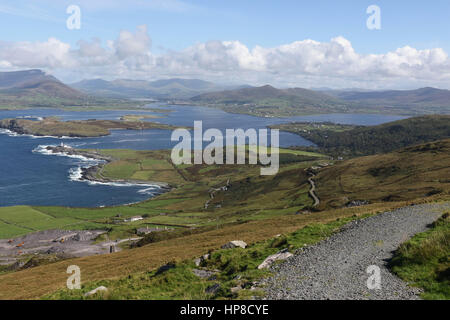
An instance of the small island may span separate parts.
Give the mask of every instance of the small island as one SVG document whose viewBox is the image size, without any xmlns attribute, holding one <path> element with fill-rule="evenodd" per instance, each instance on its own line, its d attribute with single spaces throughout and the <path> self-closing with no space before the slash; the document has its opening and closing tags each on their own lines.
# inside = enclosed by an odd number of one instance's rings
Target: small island
<svg viewBox="0 0 450 320">
<path fill-rule="evenodd" d="M 62 121 L 56 118 L 53 117 L 36 120 L 24 119 L 6 119 L 0 120 L 0 128 L 9 130 L 18 134 L 26 134 L 36 136 L 71 137 L 78 137 L 82 138 L 89 137 L 97 137 L 106 136 L 111 134 L 110 130 L 124 129 L 127 130 L 137 130 L 160 129 L 173 130 L 181 127 L 147 121 L 113 120 L 98 120 L 94 119 L 86 120 Z"/>
</svg>

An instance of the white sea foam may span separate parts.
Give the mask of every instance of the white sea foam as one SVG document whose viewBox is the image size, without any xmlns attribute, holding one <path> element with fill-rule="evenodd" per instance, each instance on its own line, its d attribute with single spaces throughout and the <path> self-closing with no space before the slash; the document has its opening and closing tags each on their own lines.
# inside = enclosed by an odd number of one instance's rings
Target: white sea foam
<svg viewBox="0 0 450 320">
<path fill-rule="evenodd" d="M 94 159 L 79 155 L 71 155 L 63 152 L 59 152 L 55 153 L 47 149 L 47 147 L 56 147 L 49 145 L 40 145 L 33 150 L 34 153 L 39 153 L 45 155 L 49 155 L 66 157 L 75 159 L 79 160 L 78 166 L 69 169 L 69 181 L 83 182 L 92 185 L 100 185 L 118 187 L 142 187 L 143 189 L 136 191 L 141 194 L 152 195 L 158 194 L 161 189 L 159 185 L 154 184 L 142 183 L 120 182 L 111 182 L 95 181 L 83 179 L 83 170 L 100 164 L 106 162 L 103 160 Z"/>
<path fill-rule="evenodd" d="M 20 135 L 10 130 L 6 129 L 0 129 L 0 134 L 5 134 L 11 137 L 19 136 Z"/>
<path fill-rule="evenodd" d="M 39 145 L 34 149 L 31 151 L 34 153 L 39 153 L 47 155 L 57 155 L 48 150 L 47 151 L 47 147 L 49 147 L 49 145 Z"/>
<path fill-rule="evenodd" d="M 73 168 L 69 169 L 69 179 L 72 181 L 81 181 L 82 177 L 82 168 L 80 167 L 75 167 L 77 168 Z"/>
<path fill-rule="evenodd" d="M 153 195 L 159 190 L 161 189 L 159 187 L 155 188 L 156 187 L 149 187 L 151 188 L 147 188 L 139 190 L 138 193 L 144 194 Z"/>
<path fill-rule="evenodd" d="M 39 121 L 45 120 L 43 119 L 45 118 L 38 116 L 19 116 L 16 118 L 21 119 L 35 119 Z"/>
<path fill-rule="evenodd" d="M 95 165 L 103 162 L 105 161 L 86 157 L 81 155 L 76 155 L 70 154 L 63 152 L 54 152 L 50 150 L 47 149 L 47 147 L 57 147 L 53 145 L 40 145 L 31 151 L 34 153 L 40 153 L 45 155 L 49 155 L 60 156 L 76 159 L 80 160 L 84 162 L 88 162 L 89 166 Z M 66 148 L 69 147 L 70 149 L 70 146 L 66 146 Z"/>
<path fill-rule="evenodd" d="M 11 137 L 28 137 L 34 139 L 41 139 L 45 138 L 60 139 L 68 140 L 77 139 L 82 139 L 78 137 L 74 137 L 62 136 L 61 137 L 55 136 L 40 136 L 29 134 L 20 134 L 7 129 L 0 129 L 0 134 L 5 134 Z"/>
</svg>

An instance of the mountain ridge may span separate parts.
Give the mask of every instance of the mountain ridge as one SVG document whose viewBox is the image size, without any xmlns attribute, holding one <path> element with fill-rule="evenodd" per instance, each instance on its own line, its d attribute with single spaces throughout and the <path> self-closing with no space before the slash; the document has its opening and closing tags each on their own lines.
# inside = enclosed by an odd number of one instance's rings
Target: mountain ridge
<svg viewBox="0 0 450 320">
<path fill-rule="evenodd" d="M 396 106 L 404 104 L 427 105 L 433 105 L 450 106 L 450 90 L 434 88 L 432 87 L 425 87 L 412 90 L 393 90 L 375 91 L 365 92 L 349 91 L 336 93 L 336 96 L 347 101 L 356 101 L 376 105 L 384 104 L 389 105 Z"/>
<path fill-rule="evenodd" d="M 44 72 L 38 69 L 31 69 L 31 70 L 4 72 L 0 72 L 0 101 L 4 102 L 8 101 L 11 102 L 22 99 L 29 100 L 37 99 L 44 96 L 47 99 L 64 99 L 77 101 L 85 99 L 87 96 L 81 92 L 63 83 L 55 77 Z"/>
<path fill-rule="evenodd" d="M 243 88 L 235 90 L 228 90 L 202 94 L 189 99 L 193 102 L 207 104 L 213 106 L 219 106 L 227 111 L 239 113 L 246 113 L 261 116 L 286 116 L 311 113 L 342 112 L 347 112 L 349 104 L 339 99 L 320 92 L 302 88 L 298 88 L 278 89 L 270 85 L 265 85 L 259 87 Z"/>
<path fill-rule="evenodd" d="M 70 85 L 77 89 L 89 94 L 107 97 L 130 98 L 174 99 L 188 99 L 199 94 L 206 92 L 216 91 L 229 87 L 219 85 L 211 82 L 198 79 L 192 79 L 173 78 L 169 79 L 163 79 L 152 81 L 140 80 L 122 79 L 110 80 L 97 79 L 83 80 Z M 234 88 L 233 85 L 228 88 Z"/>
</svg>

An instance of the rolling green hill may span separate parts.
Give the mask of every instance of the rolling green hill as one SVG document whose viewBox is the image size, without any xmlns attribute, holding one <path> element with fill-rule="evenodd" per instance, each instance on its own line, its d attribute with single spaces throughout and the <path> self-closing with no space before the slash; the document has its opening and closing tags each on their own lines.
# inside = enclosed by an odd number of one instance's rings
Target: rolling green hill
<svg viewBox="0 0 450 320">
<path fill-rule="evenodd" d="M 353 201 L 363 201 L 371 203 L 378 202 L 390 202 L 424 198 L 434 195 L 449 195 L 450 189 L 450 139 L 446 139 L 408 147 L 394 152 L 374 155 L 347 160 L 330 167 L 319 170 L 316 179 L 318 195 L 321 200 L 320 208 L 339 208 Z"/>
<path fill-rule="evenodd" d="M 298 134 L 307 139 L 315 143 L 323 151 L 336 156 L 342 156 L 346 157 L 351 156 L 366 155 L 389 152 L 404 147 L 436 140 L 450 138 L 450 115 L 432 115 L 405 119 L 376 126 L 353 126 L 337 125 L 329 123 L 316 124 L 308 123 L 294 123 L 278 125 L 271 127 Z"/>
</svg>

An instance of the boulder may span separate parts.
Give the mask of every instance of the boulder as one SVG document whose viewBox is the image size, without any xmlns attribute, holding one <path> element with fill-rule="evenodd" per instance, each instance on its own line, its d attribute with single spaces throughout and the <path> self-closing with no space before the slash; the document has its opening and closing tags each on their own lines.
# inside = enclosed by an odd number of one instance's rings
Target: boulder
<svg viewBox="0 0 450 320">
<path fill-rule="evenodd" d="M 214 271 L 199 269 L 193 269 L 192 271 L 196 276 L 204 279 L 208 279 L 212 277 L 217 273 Z"/>
<path fill-rule="evenodd" d="M 194 263 L 197 267 L 201 265 L 203 261 L 205 261 L 209 259 L 210 259 L 211 255 L 209 254 L 210 253 L 206 254 L 201 257 L 194 259 Z"/>
<path fill-rule="evenodd" d="M 239 247 L 245 249 L 247 247 L 247 243 L 241 240 L 233 240 L 235 241 L 231 241 L 221 247 L 223 249 L 231 249 Z"/>
<path fill-rule="evenodd" d="M 270 267 L 274 262 L 280 260 L 284 260 L 292 256 L 293 256 L 293 254 L 287 251 L 289 250 L 285 249 L 273 255 L 271 255 L 264 260 L 258 267 L 258 269 L 262 269 Z"/>
<path fill-rule="evenodd" d="M 99 287 L 86 293 L 84 296 L 86 296 L 86 297 L 94 295 L 98 293 L 99 292 L 106 292 L 109 290 L 106 287 L 102 286 Z"/>
</svg>

